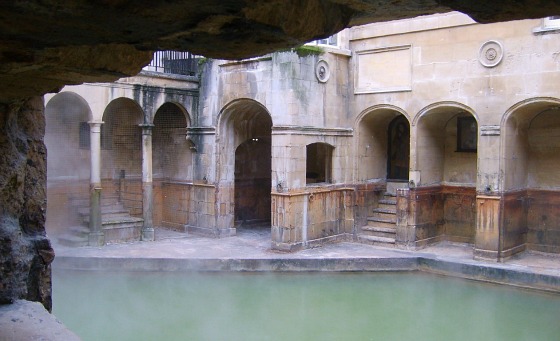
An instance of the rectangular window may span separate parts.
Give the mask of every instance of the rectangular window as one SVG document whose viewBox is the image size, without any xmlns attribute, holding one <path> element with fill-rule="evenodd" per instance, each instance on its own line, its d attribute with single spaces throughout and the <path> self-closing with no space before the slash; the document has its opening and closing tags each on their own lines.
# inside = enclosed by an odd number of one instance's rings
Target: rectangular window
<svg viewBox="0 0 560 341">
<path fill-rule="evenodd" d="M 306 146 L 306 184 L 323 183 L 331 183 L 332 181 L 331 175 L 333 147 L 325 143 L 314 143 Z"/>
<path fill-rule="evenodd" d="M 477 123 L 474 117 L 458 117 L 457 120 L 457 152 L 477 152 L 477 142 L 478 130 Z"/>
<path fill-rule="evenodd" d="M 543 18 L 541 22 L 541 26 L 534 28 L 533 33 L 538 34 L 543 34 L 553 32 L 560 32 L 560 16 L 551 16 L 549 17 Z"/>
<path fill-rule="evenodd" d="M 308 43 L 308 45 L 324 45 L 332 47 L 338 47 L 338 35 L 336 34 L 324 39 L 315 40 Z"/>
<path fill-rule="evenodd" d="M 79 148 L 82 149 L 89 149 L 90 147 L 90 127 L 88 123 L 86 122 L 80 122 L 79 127 Z"/>
</svg>

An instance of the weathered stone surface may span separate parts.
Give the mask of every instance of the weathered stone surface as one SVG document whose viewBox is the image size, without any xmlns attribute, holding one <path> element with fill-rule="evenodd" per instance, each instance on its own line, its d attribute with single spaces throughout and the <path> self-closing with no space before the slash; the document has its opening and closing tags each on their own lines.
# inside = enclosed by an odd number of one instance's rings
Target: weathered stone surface
<svg viewBox="0 0 560 341">
<path fill-rule="evenodd" d="M 503 0 L 488 2 L 457 0 L 409 0 L 380 2 L 371 0 L 267 0 L 195 1 L 179 0 L 160 2 L 149 1 L 111 0 L 95 2 L 83 0 L 65 1 L 7 1 L 0 3 L 0 102 L 8 102 L 17 98 L 25 98 L 56 90 L 66 84 L 78 84 L 83 82 L 112 81 L 124 76 L 135 74 L 150 60 L 150 50 L 186 50 L 209 57 L 236 59 L 259 55 L 281 48 L 298 45 L 306 41 L 331 35 L 345 27 L 377 21 L 384 21 L 453 10 L 459 10 L 482 22 L 488 22 L 541 17 L 560 13 L 560 4 L 553 1 L 535 1 L 515 2 Z"/>
<path fill-rule="evenodd" d="M 55 256 L 44 230 L 46 199 L 46 151 L 43 141 L 44 131 L 43 102 L 41 98 L 34 98 L 29 100 L 7 105 L 0 106 L 0 304 L 8 303 L 15 299 L 25 299 L 41 302 L 47 309 L 51 309 L 51 287 L 50 264 Z"/>
<path fill-rule="evenodd" d="M 0 306 L 0 340 L 19 341 L 39 340 L 44 341 L 57 341 L 61 340 L 70 341 L 79 341 L 80 339 L 77 335 L 70 331 L 58 320 L 52 315 L 47 312 L 41 305 L 37 303 L 20 300 L 10 305 Z"/>
</svg>

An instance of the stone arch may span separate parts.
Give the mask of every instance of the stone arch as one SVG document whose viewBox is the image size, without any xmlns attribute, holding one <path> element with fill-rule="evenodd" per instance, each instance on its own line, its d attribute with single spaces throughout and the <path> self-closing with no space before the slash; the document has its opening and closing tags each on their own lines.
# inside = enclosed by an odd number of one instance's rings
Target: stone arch
<svg viewBox="0 0 560 341">
<path fill-rule="evenodd" d="M 426 186 L 448 184 L 472 187 L 476 186 L 477 176 L 477 154 L 478 120 L 477 116 L 471 108 L 458 102 L 439 102 L 428 106 L 421 110 L 413 122 L 416 134 L 415 139 L 415 156 L 414 169 L 421 175 L 416 180 L 416 185 Z"/>
<path fill-rule="evenodd" d="M 228 202 L 234 206 L 232 223 L 246 226 L 250 223 L 269 224 L 270 220 L 271 190 L 271 144 L 272 120 L 271 116 L 267 109 L 260 103 L 251 99 L 238 99 L 227 104 L 221 111 L 219 116 L 217 141 L 218 151 L 218 158 L 217 177 L 222 197 L 217 199 L 221 202 Z M 257 206 L 250 209 L 253 204 Z"/>
<path fill-rule="evenodd" d="M 151 124 L 154 124 L 155 117 L 158 112 L 161 108 L 165 106 L 169 106 L 173 105 L 176 109 L 176 110 L 182 114 L 186 122 L 187 126 L 191 126 L 192 118 L 190 114 L 183 104 L 179 102 L 175 101 L 166 101 L 159 106 L 152 117 L 151 118 Z"/>
<path fill-rule="evenodd" d="M 76 93 L 66 91 L 54 95 L 47 103 L 45 109 L 45 144 L 48 150 L 47 157 L 47 207 L 46 228 L 49 234 L 56 235 L 64 233 L 69 227 L 81 224 L 79 213 L 76 208 L 82 203 L 89 199 L 90 157 L 90 128 L 88 122 L 92 117 L 92 112 L 86 100 Z"/>
<path fill-rule="evenodd" d="M 104 122 L 101 137 L 101 175 L 103 187 L 103 198 L 105 203 L 116 202 L 122 203 L 124 207 L 130 210 L 131 215 L 142 216 L 142 129 L 140 125 L 144 123 L 144 112 L 137 102 L 127 98 L 121 97 L 110 102 L 104 110 L 103 117 Z"/>
<path fill-rule="evenodd" d="M 357 173 L 356 177 L 358 182 L 364 182 L 376 180 L 387 179 L 387 174 L 389 158 L 389 133 L 390 123 L 397 118 L 401 117 L 408 123 L 410 119 L 409 115 L 402 109 L 398 107 L 390 105 L 377 105 L 364 110 L 358 117 L 355 125 L 357 133 L 356 153 L 357 157 L 357 163 L 356 167 Z"/>
<path fill-rule="evenodd" d="M 152 144 L 153 156 L 153 175 L 154 179 L 162 179 L 184 181 L 192 181 L 193 177 L 192 170 L 192 153 L 191 146 L 186 138 L 186 130 L 190 122 L 188 113 L 182 106 L 172 102 L 167 102 L 158 108 L 153 119 Z"/>
<path fill-rule="evenodd" d="M 501 138 L 502 171 L 504 175 L 501 187 L 504 191 L 508 191 L 529 188 L 537 188 L 560 189 L 560 174 L 557 170 L 560 165 L 560 147 L 557 135 L 560 131 L 560 99 L 548 97 L 539 97 L 525 100 L 517 103 L 507 110 L 502 120 L 501 127 L 502 131 Z"/>
<path fill-rule="evenodd" d="M 555 212 L 560 212 L 560 176 L 558 170 L 560 166 L 560 99 L 549 97 L 538 97 L 527 99 L 517 103 L 507 110 L 502 120 L 501 131 L 501 170 L 503 177 L 501 186 L 504 193 L 504 216 L 508 216 L 506 229 L 510 236 L 514 236 L 515 245 L 524 245 L 529 249 L 538 251 L 560 253 L 560 216 Z"/>
<path fill-rule="evenodd" d="M 45 136 L 45 143 L 49 152 L 48 173 L 50 181 L 59 178 L 63 178 L 67 180 L 71 178 L 86 180 L 89 179 L 89 126 L 87 122 L 91 119 L 92 115 L 91 110 L 86 100 L 76 93 L 70 92 L 61 92 L 53 97 L 47 104 L 45 108 L 45 117 L 46 121 Z"/>
<path fill-rule="evenodd" d="M 415 127 L 415 167 L 412 173 L 414 177 L 411 181 L 411 187 L 416 187 L 412 195 L 416 203 L 416 224 L 423 224 L 421 231 L 417 231 L 418 243 L 430 243 L 440 240 L 446 240 L 465 243 L 474 243 L 476 232 L 476 196 L 478 136 L 478 121 L 474 111 L 467 106 L 456 102 L 439 102 L 428 106 L 421 110 L 414 122 Z"/>
</svg>

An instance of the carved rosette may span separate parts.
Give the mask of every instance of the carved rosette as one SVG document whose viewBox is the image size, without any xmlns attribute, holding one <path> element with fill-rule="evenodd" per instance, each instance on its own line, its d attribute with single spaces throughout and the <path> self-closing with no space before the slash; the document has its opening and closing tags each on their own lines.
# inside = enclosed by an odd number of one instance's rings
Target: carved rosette
<svg viewBox="0 0 560 341">
<path fill-rule="evenodd" d="M 330 71 L 328 63 L 324 60 L 319 60 L 316 65 L 315 69 L 315 73 L 316 77 L 319 82 L 323 83 L 327 82 L 330 76 Z"/>
<path fill-rule="evenodd" d="M 479 54 L 479 62 L 484 66 L 490 68 L 497 66 L 502 60 L 503 56 L 503 48 L 501 43 L 495 40 L 491 40 L 486 42 L 481 46 Z"/>
</svg>

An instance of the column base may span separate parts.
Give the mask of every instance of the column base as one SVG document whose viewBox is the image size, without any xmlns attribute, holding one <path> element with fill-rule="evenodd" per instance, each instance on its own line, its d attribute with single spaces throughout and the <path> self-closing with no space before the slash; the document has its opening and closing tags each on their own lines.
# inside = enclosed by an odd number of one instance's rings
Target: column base
<svg viewBox="0 0 560 341">
<path fill-rule="evenodd" d="M 96 231 L 98 232 L 90 232 L 88 236 L 88 245 L 91 246 L 101 246 L 105 245 L 105 242 L 104 233 L 100 231 Z"/>
<path fill-rule="evenodd" d="M 143 228 L 142 231 L 141 240 L 144 241 L 154 241 L 155 239 L 155 232 L 154 228 Z"/>
</svg>

